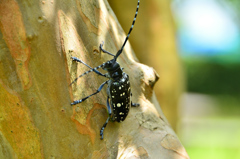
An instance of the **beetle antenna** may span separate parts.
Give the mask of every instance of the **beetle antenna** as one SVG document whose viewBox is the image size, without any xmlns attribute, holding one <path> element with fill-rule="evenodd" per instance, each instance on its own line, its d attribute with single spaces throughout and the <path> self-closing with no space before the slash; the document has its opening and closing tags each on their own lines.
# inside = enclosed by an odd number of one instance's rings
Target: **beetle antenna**
<svg viewBox="0 0 240 159">
<path fill-rule="evenodd" d="M 124 42 L 120 50 L 119 50 L 114 58 L 114 60 L 115 62 L 120 54 L 121 54 L 126 43 L 129 38 L 131 32 L 135 23 L 137 17 L 139 6 L 140 0 L 138 0 L 137 8 L 136 9 L 135 16 L 133 20 L 132 25 L 128 33 L 127 37 L 126 37 Z"/>
</svg>

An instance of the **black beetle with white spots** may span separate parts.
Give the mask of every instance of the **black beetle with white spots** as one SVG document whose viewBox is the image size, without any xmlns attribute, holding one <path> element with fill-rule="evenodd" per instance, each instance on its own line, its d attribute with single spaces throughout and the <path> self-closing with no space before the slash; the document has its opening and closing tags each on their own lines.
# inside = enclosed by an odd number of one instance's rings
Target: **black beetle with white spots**
<svg viewBox="0 0 240 159">
<path fill-rule="evenodd" d="M 94 68 L 91 67 L 85 63 L 81 60 L 75 57 L 72 57 L 72 60 L 83 64 L 90 68 L 90 70 L 82 74 L 75 79 L 71 84 L 72 84 L 77 81 L 77 79 L 91 72 L 94 72 L 99 75 L 108 78 L 108 80 L 101 84 L 97 91 L 94 93 L 86 97 L 79 100 L 76 100 L 71 103 L 71 105 L 75 105 L 84 101 L 90 97 L 100 92 L 105 84 L 107 84 L 108 85 L 107 90 L 107 108 L 109 116 L 106 121 L 103 125 L 100 131 L 100 135 L 102 140 L 103 138 L 103 133 L 104 129 L 108 123 L 109 120 L 114 122 L 115 121 L 120 122 L 124 121 L 128 114 L 131 107 L 132 106 L 136 107 L 140 105 L 136 103 L 132 103 L 131 98 L 132 95 L 130 86 L 129 77 L 126 73 L 123 72 L 123 67 L 122 69 L 117 61 L 118 56 L 122 53 L 124 47 L 129 37 L 134 25 L 138 12 L 140 0 L 138 0 L 137 8 L 136 11 L 134 19 L 132 23 L 132 25 L 124 42 L 120 50 L 119 49 L 116 55 L 115 55 L 103 49 L 103 43 L 99 45 L 100 52 L 106 53 L 114 57 L 113 58 L 113 59 L 106 62 L 101 65 Z M 97 70 L 101 68 L 107 71 L 107 74 L 103 74 Z"/>
</svg>

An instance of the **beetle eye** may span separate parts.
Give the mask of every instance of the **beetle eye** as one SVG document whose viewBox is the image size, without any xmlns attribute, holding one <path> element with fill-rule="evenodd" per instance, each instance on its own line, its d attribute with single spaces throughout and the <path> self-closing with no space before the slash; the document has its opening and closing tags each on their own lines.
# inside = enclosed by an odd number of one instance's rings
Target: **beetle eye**
<svg viewBox="0 0 240 159">
<path fill-rule="evenodd" d="M 112 74 L 112 76 L 113 78 L 118 76 L 119 75 L 118 72 L 116 72 Z"/>
<path fill-rule="evenodd" d="M 112 65 L 111 64 L 111 62 L 109 61 L 105 64 L 108 66 Z"/>
</svg>

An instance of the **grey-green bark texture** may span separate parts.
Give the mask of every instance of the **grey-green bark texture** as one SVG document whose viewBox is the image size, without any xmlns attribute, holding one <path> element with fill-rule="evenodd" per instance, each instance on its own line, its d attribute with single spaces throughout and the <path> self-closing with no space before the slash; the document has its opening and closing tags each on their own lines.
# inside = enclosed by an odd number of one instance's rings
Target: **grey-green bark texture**
<svg viewBox="0 0 240 159">
<path fill-rule="evenodd" d="M 23 158 L 30 159 L 47 158 L 66 159 L 131 158 L 189 158 L 184 148 L 171 128 L 163 114 L 152 89 L 158 77 L 153 69 L 138 62 L 129 43 L 127 43 L 123 53 L 118 59 L 125 72 L 129 73 L 133 96 L 133 101 L 142 104 L 137 108 L 132 108 L 126 120 L 121 123 L 109 123 L 104 132 L 104 140 L 100 140 L 99 131 L 108 116 L 106 109 L 106 87 L 98 94 L 81 103 L 71 107 L 70 102 L 84 97 L 96 91 L 101 83 L 107 79 L 97 75 L 92 72 L 81 78 L 73 85 L 69 85 L 76 77 L 89 69 L 83 65 L 72 61 L 70 56 L 76 56 L 93 67 L 111 59 L 110 55 L 100 54 L 98 47 L 101 42 L 105 41 L 104 48 L 112 53 L 116 53 L 126 36 L 106 0 L 66 0 L 58 1 L 0 0 L 0 6 L 0 158 Z"/>
</svg>

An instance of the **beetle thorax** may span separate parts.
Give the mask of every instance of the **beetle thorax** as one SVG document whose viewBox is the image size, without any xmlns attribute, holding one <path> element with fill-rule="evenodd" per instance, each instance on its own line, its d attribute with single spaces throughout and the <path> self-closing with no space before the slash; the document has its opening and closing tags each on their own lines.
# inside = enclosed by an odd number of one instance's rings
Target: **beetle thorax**
<svg viewBox="0 0 240 159">
<path fill-rule="evenodd" d="M 111 79 L 116 80 L 120 80 L 118 79 L 122 78 L 123 71 L 122 70 L 118 62 L 117 62 L 113 59 L 105 63 L 105 65 L 103 67 L 104 70 L 108 71 L 108 73 Z"/>
</svg>

